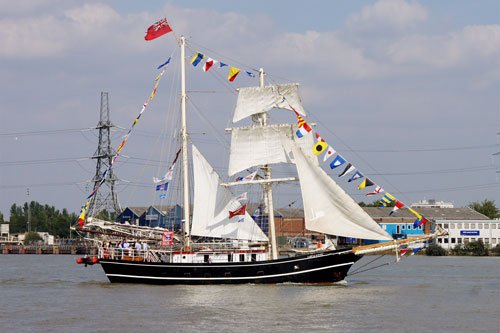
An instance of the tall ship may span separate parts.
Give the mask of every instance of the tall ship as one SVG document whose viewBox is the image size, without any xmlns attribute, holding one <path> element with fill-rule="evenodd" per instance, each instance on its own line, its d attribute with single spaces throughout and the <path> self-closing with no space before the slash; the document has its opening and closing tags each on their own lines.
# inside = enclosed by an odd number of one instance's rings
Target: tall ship
<svg viewBox="0 0 500 333">
<path fill-rule="evenodd" d="M 400 251 L 404 248 L 420 246 L 438 236 L 440 231 L 409 239 L 395 240 L 372 219 L 332 178 L 324 169 L 324 164 L 333 169 L 343 164 L 344 174 L 353 171 L 351 166 L 313 130 L 313 125 L 304 121 L 307 114 L 303 106 L 297 83 L 277 84 L 266 84 L 266 74 L 262 68 L 255 74 L 259 80 L 258 86 L 237 88 L 237 98 L 232 120 L 234 125 L 244 119 L 253 121 L 250 126 L 236 126 L 225 129 L 232 134 L 227 177 L 249 173 L 232 181 L 224 181 L 190 138 L 187 115 L 186 63 L 210 68 L 216 61 L 197 52 L 191 61 L 186 57 L 186 38 L 181 37 L 177 40 L 180 48 L 180 142 L 175 159 L 162 179 L 154 179 L 155 188 L 167 191 L 175 167 L 181 172 L 182 200 L 182 225 L 180 231 L 174 233 L 170 228 L 148 227 L 101 220 L 87 214 L 99 185 L 95 188 L 82 209 L 79 222 L 73 228 L 99 249 L 97 257 L 78 259 L 81 264 L 100 264 L 110 282 L 161 284 L 232 284 L 255 283 L 335 283 L 344 280 L 351 266 L 365 254 Z M 274 218 L 275 214 L 273 186 L 287 182 L 294 182 L 299 184 L 306 229 L 324 235 L 324 244 L 308 251 L 294 252 L 286 257 L 279 257 Z M 247 208 L 246 195 L 234 195 L 234 188 L 254 186 L 262 192 L 262 210 L 268 218 L 268 233 L 264 232 Z M 332 240 L 339 237 L 372 240 L 372 245 L 337 248 Z M 164 66 L 158 78 L 154 90 L 117 151 L 109 170 L 150 100 L 154 97 L 160 79 L 168 66 Z M 273 177 L 273 168 L 280 164 L 291 165 L 295 170 L 295 176 L 282 178 Z M 297 121 L 289 123 L 271 123 L 272 112 L 285 113 Z M 366 177 L 363 182 L 367 188 L 371 185 L 378 194 L 384 190 Z M 230 65 L 229 82 L 239 73 Z M 351 178 L 354 182 L 363 176 L 357 171 Z M 425 223 L 421 215 L 418 223 Z"/>
</svg>

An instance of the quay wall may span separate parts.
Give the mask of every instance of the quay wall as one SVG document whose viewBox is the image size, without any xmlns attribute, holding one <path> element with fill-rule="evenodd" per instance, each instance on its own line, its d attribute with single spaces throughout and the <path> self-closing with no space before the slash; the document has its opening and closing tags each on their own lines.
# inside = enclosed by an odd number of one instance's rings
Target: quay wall
<svg viewBox="0 0 500 333">
<path fill-rule="evenodd" d="M 93 255 L 97 255 L 97 248 L 87 247 L 79 245 L 26 245 L 28 246 L 20 245 L 0 245 L 0 254 L 36 254 L 40 255 L 45 254 L 57 255 L 61 254 L 78 255 L 84 254 Z"/>
</svg>

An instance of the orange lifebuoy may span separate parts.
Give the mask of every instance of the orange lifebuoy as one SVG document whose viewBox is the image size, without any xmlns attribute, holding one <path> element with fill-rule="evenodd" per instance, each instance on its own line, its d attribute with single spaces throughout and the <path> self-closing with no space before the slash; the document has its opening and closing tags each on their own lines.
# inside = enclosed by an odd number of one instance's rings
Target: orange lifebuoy
<svg viewBox="0 0 500 333">
<path fill-rule="evenodd" d="M 109 249 L 104 249 L 103 253 L 103 257 L 107 259 L 110 258 L 110 253 Z"/>
</svg>

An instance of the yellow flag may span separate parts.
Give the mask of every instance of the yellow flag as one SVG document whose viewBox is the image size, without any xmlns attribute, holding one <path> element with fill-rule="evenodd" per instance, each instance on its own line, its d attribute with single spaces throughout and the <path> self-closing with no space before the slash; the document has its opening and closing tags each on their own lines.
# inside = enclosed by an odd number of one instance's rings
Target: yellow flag
<svg viewBox="0 0 500 333">
<path fill-rule="evenodd" d="M 320 141 L 317 142 L 313 149 L 314 154 L 317 155 L 321 154 L 324 150 L 325 151 L 328 146 L 329 145 L 325 142 L 320 140 Z"/>
<path fill-rule="evenodd" d="M 230 67 L 230 72 L 228 78 L 228 80 L 232 82 L 238 74 L 240 71 L 240 69 L 232 67 Z"/>
<path fill-rule="evenodd" d="M 422 218 L 422 216 L 418 213 L 412 209 L 408 207 L 408 208 L 420 221 Z"/>
</svg>

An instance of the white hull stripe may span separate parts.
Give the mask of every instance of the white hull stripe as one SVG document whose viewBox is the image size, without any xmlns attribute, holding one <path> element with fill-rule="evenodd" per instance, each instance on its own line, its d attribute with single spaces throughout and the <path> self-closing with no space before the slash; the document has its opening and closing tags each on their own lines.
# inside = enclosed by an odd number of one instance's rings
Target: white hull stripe
<svg viewBox="0 0 500 333">
<path fill-rule="evenodd" d="M 128 265 L 138 266 L 155 267 L 161 267 L 194 268 L 199 268 L 205 266 L 190 266 L 188 263 L 184 264 L 180 263 L 180 265 L 152 265 L 151 263 L 147 264 L 141 263 L 128 263 L 122 262 L 106 261 L 106 259 L 99 259 L 99 261 L 107 264 Z M 245 267 L 266 265 L 270 265 L 281 264 L 299 261 L 314 259 L 324 256 L 333 255 L 346 254 L 352 251 L 348 251 L 346 252 L 334 253 L 318 256 L 313 254 L 309 257 L 298 259 L 293 259 L 285 261 L 273 262 L 265 262 L 253 264 L 249 264 L 241 265 L 241 267 Z M 220 265 L 216 263 L 211 264 L 206 264 L 207 266 L 217 268 L 222 268 L 235 267 L 238 265 Z M 245 262 L 234 262 L 235 264 L 242 263 L 247 263 Z"/>
<path fill-rule="evenodd" d="M 166 277 L 144 276 L 133 275 L 113 274 L 106 274 L 107 276 L 118 277 L 133 278 L 146 279 L 169 280 L 208 280 L 206 281 L 215 280 L 236 280 L 259 279 L 263 279 L 284 276 L 291 275 L 295 275 L 307 273 L 315 271 L 323 270 L 341 266 L 352 265 L 355 263 L 353 262 L 346 263 L 317 268 L 306 270 L 288 273 L 275 274 L 269 275 L 258 276 L 240 277 L 194 277 Z"/>
</svg>

